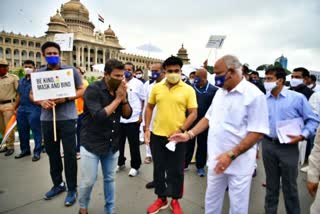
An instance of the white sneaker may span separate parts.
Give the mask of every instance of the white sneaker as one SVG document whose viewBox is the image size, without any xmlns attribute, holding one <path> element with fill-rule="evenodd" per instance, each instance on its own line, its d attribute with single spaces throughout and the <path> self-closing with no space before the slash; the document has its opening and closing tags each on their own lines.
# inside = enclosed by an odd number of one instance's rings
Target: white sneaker
<svg viewBox="0 0 320 214">
<path fill-rule="evenodd" d="M 120 172 L 122 170 L 126 168 L 126 166 L 124 165 L 120 165 L 122 166 L 117 165 L 116 170 L 116 172 Z"/>
<path fill-rule="evenodd" d="M 299 170 L 302 172 L 306 173 L 308 170 L 308 166 L 304 166 L 306 167 L 303 167 Z"/>
<path fill-rule="evenodd" d="M 133 168 L 131 168 L 128 175 L 131 177 L 134 177 L 138 175 L 139 174 L 139 170 L 137 170 Z"/>
</svg>

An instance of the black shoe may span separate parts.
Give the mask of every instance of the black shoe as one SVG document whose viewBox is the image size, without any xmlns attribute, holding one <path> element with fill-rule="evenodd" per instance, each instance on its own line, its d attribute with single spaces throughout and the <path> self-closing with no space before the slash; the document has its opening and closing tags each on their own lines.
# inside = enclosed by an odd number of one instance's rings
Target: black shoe
<svg viewBox="0 0 320 214">
<path fill-rule="evenodd" d="M 41 149 L 42 153 L 46 153 L 46 151 L 45 146 L 41 146 Z"/>
<path fill-rule="evenodd" d="M 8 148 L 6 146 L 2 146 L 4 147 L 1 147 L 0 152 L 1 153 L 7 152 Z"/>
<path fill-rule="evenodd" d="M 149 189 L 155 188 L 154 183 L 152 180 L 151 182 L 150 182 L 146 184 L 146 188 Z"/>
<path fill-rule="evenodd" d="M 35 162 L 39 160 L 40 160 L 40 155 L 36 154 L 32 157 L 32 161 Z"/>
<path fill-rule="evenodd" d="M 15 159 L 19 159 L 25 157 L 26 156 L 30 156 L 31 155 L 30 151 L 28 152 L 22 152 L 18 155 L 15 156 Z"/>
<path fill-rule="evenodd" d="M 14 153 L 14 149 L 7 149 L 6 154 L 5 152 L 5 156 L 10 156 Z"/>
</svg>

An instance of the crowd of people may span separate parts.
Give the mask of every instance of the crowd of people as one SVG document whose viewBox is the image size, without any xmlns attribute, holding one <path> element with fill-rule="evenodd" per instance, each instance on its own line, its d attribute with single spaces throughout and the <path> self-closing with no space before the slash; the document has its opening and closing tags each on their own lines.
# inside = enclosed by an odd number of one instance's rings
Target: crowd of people
<svg viewBox="0 0 320 214">
<path fill-rule="evenodd" d="M 106 214 L 115 213 L 115 173 L 122 171 L 126 167 L 125 144 L 129 142 L 130 158 L 130 177 L 137 176 L 142 163 L 140 147 L 140 140 L 145 142 L 145 164 L 153 164 L 153 180 L 146 184 L 146 188 L 154 188 L 155 200 L 147 209 L 147 213 L 154 214 L 170 206 L 174 214 L 183 214 L 179 201 L 183 196 L 184 176 L 195 153 L 196 174 L 201 177 L 207 176 L 207 187 L 205 196 L 205 214 L 222 213 L 225 190 L 228 190 L 230 202 L 230 214 L 244 214 L 249 212 L 250 194 L 251 183 L 256 171 L 256 156 L 261 151 L 266 177 L 265 213 L 272 214 L 277 212 L 280 189 L 283 192 L 286 212 L 292 214 L 301 214 L 297 184 L 299 153 L 298 143 L 307 141 L 306 157 L 309 163 L 307 169 L 307 187 L 310 193 L 315 199 L 310 208 L 312 214 L 320 213 L 320 192 L 318 188 L 320 173 L 320 131 L 319 127 L 320 99 L 320 91 L 315 78 L 306 68 L 300 67 L 293 70 L 289 84 L 286 80 L 287 74 L 283 68 L 272 66 L 266 69 L 264 79 L 260 78 L 258 72 L 249 70 L 247 65 L 242 65 L 237 57 L 230 55 L 225 55 L 215 62 L 213 78 L 209 81 L 209 74 L 205 65 L 186 76 L 182 71 L 183 64 L 180 58 L 173 56 L 167 58 L 164 62 L 151 65 L 149 78 L 145 79 L 145 71 L 136 68 L 131 62 L 123 63 L 115 59 L 106 60 L 103 78 L 90 84 L 85 79 L 83 69 L 61 64 L 61 50 L 59 45 L 53 42 L 46 42 L 42 47 L 42 54 L 48 64 L 37 69 L 33 61 L 27 60 L 22 64 L 27 76 L 19 80 L 17 76 L 9 73 L 9 63 L 5 60 L 0 60 L 0 131 L 3 136 L 5 127 L 12 115 L 16 114 L 20 145 L 20 153 L 14 157 L 18 159 L 31 155 L 30 140 L 30 129 L 34 139 L 34 145 L 32 161 L 39 161 L 43 145 L 49 158 L 50 174 L 54 186 L 44 195 L 44 199 L 49 200 L 66 191 L 65 206 L 71 206 L 79 199 L 79 214 L 88 213 L 92 189 L 97 179 L 99 161 L 102 167 L 105 205 L 104 210 Z M 75 86 L 76 96 L 50 100 L 34 101 L 30 76 L 32 72 L 54 71 L 61 69 L 72 69 Z M 289 140 L 285 143 L 279 136 L 279 122 L 301 120 L 303 124 L 300 134 L 290 134 L 286 136 Z M 0 150 L 7 156 L 14 154 L 14 133 L 12 133 Z M 57 140 L 54 139 L 53 118 L 52 107 L 55 107 Z M 81 167 L 80 184 L 77 184 L 77 167 Z M 63 164 L 66 182 L 62 179 Z M 62 147 L 63 148 L 64 165 L 61 158 Z M 81 156 L 81 163 L 76 162 Z"/>
</svg>

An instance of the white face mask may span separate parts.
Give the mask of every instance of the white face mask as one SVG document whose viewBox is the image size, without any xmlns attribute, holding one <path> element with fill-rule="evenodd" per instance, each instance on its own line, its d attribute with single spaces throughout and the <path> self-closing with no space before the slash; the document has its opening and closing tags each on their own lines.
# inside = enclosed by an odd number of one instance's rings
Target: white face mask
<svg viewBox="0 0 320 214">
<path fill-rule="evenodd" d="M 142 78 L 143 75 L 141 74 L 137 74 L 136 77 L 137 78 L 139 79 Z"/>
<path fill-rule="evenodd" d="M 303 84 L 303 79 L 298 79 L 294 78 L 290 80 L 290 86 L 292 87 L 296 87 L 300 85 L 301 84 Z"/>
<path fill-rule="evenodd" d="M 34 70 L 30 68 L 26 68 L 24 69 L 26 73 L 27 74 L 31 74 L 33 71 Z"/>
<path fill-rule="evenodd" d="M 266 90 L 266 92 L 271 92 L 273 88 L 274 89 L 277 85 L 276 82 L 264 82 L 264 86 Z"/>
<path fill-rule="evenodd" d="M 189 79 L 190 83 L 193 84 L 194 84 L 194 79 Z"/>
</svg>

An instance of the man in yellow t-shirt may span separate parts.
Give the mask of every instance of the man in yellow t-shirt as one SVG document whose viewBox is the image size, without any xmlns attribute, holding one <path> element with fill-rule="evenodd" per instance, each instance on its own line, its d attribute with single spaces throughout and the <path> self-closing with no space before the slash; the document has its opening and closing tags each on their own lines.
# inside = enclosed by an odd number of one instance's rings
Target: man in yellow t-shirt
<svg viewBox="0 0 320 214">
<path fill-rule="evenodd" d="M 166 79 L 155 85 L 150 94 L 145 114 L 145 143 L 151 143 L 151 149 L 154 162 L 154 176 L 155 194 L 159 197 L 153 204 L 148 207 L 147 213 L 155 213 L 162 209 L 168 207 L 167 197 L 172 197 L 171 208 L 174 214 L 178 214 L 183 213 L 178 201 L 182 196 L 184 175 L 185 143 L 177 143 L 174 151 L 169 150 L 166 146 L 169 137 L 174 134 L 184 132 L 190 127 L 197 116 L 197 104 L 196 95 L 194 89 L 181 80 L 181 69 L 183 64 L 180 58 L 171 56 L 163 64 L 163 68 L 166 73 Z M 157 105 L 157 111 L 154 119 L 152 133 L 149 128 L 153 110 Z"/>
</svg>

